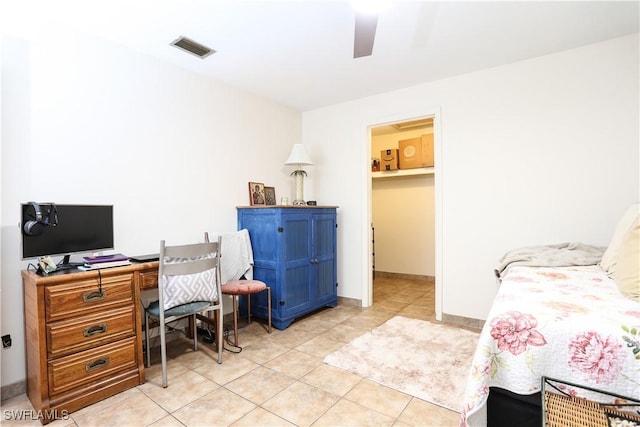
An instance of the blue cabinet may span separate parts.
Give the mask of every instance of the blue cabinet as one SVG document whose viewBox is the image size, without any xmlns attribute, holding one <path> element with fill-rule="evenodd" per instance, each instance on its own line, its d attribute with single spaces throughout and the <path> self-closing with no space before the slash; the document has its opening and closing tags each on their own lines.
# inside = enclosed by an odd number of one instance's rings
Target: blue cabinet
<svg viewBox="0 0 640 427">
<path fill-rule="evenodd" d="M 275 327 L 282 330 L 289 326 L 295 319 L 323 307 L 333 307 L 337 306 L 336 207 L 316 207 L 270 206 L 268 207 L 238 207 L 238 229 L 248 229 L 253 249 L 254 265 L 253 273 L 254 279 L 263 281 L 272 288 L 272 322 Z M 266 293 L 251 296 L 251 314 L 260 318 L 266 318 L 268 309 Z M 241 312 L 246 312 L 246 299 L 240 299 Z"/>
</svg>

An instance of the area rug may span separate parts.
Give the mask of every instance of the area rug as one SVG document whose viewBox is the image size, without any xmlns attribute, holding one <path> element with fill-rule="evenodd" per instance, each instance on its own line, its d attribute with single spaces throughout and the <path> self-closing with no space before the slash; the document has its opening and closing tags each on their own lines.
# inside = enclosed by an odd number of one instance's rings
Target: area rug
<svg viewBox="0 0 640 427">
<path fill-rule="evenodd" d="M 478 339 L 478 333 L 426 321 L 397 316 L 359 337 L 335 352 L 326 356 L 324 362 L 332 366 L 349 371 L 396 390 L 460 413 L 465 390 L 467 378 Z"/>
</svg>

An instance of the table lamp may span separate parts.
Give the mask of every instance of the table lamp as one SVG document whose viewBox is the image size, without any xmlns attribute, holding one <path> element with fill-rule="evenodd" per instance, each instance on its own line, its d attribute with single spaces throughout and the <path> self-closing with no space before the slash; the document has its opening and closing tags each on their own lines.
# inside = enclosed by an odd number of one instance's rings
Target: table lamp
<svg viewBox="0 0 640 427">
<path fill-rule="evenodd" d="M 295 165 L 299 167 L 295 171 L 290 174 L 295 177 L 296 191 L 296 197 L 292 205 L 305 205 L 303 190 L 303 180 L 307 173 L 302 168 L 303 165 L 313 165 L 313 163 L 309 157 L 308 153 L 307 153 L 303 144 L 294 144 L 288 159 L 286 160 L 285 165 Z"/>
</svg>

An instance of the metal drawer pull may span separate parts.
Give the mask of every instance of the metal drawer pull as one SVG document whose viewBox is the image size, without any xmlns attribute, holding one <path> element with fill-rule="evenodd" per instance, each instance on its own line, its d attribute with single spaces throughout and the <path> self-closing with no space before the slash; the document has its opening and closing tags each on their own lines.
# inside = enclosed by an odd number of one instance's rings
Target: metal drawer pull
<svg viewBox="0 0 640 427">
<path fill-rule="evenodd" d="M 87 363 L 85 368 L 86 368 L 87 373 L 88 372 L 107 366 L 109 363 L 109 357 L 104 357 L 91 362 Z"/>
<path fill-rule="evenodd" d="M 100 291 L 96 291 L 86 292 L 83 296 L 83 302 L 93 302 L 101 300 L 105 298 L 106 298 L 106 291 L 102 290 Z"/>
<path fill-rule="evenodd" d="M 84 330 L 84 337 L 90 337 L 94 335 L 107 332 L 107 325 L 104 323 L 96 325 L 90 327 L 86 327 Z"/>
</svg>

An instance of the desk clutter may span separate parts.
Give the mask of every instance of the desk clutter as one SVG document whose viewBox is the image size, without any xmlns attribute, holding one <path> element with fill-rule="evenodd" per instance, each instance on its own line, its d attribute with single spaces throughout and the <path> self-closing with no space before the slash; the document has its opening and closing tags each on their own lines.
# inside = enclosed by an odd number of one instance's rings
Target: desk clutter
<svg viewBox="0 0 640 427">
<path fill-rule="evenodd" d="M 94 256 L 87 256 L 83 257 L 84 264 L 77 268 L 84 271 L 99 269 L 129 265 L 131 264 L 130 258 L 120 253 L 115 254 Z"/>
</svg>

